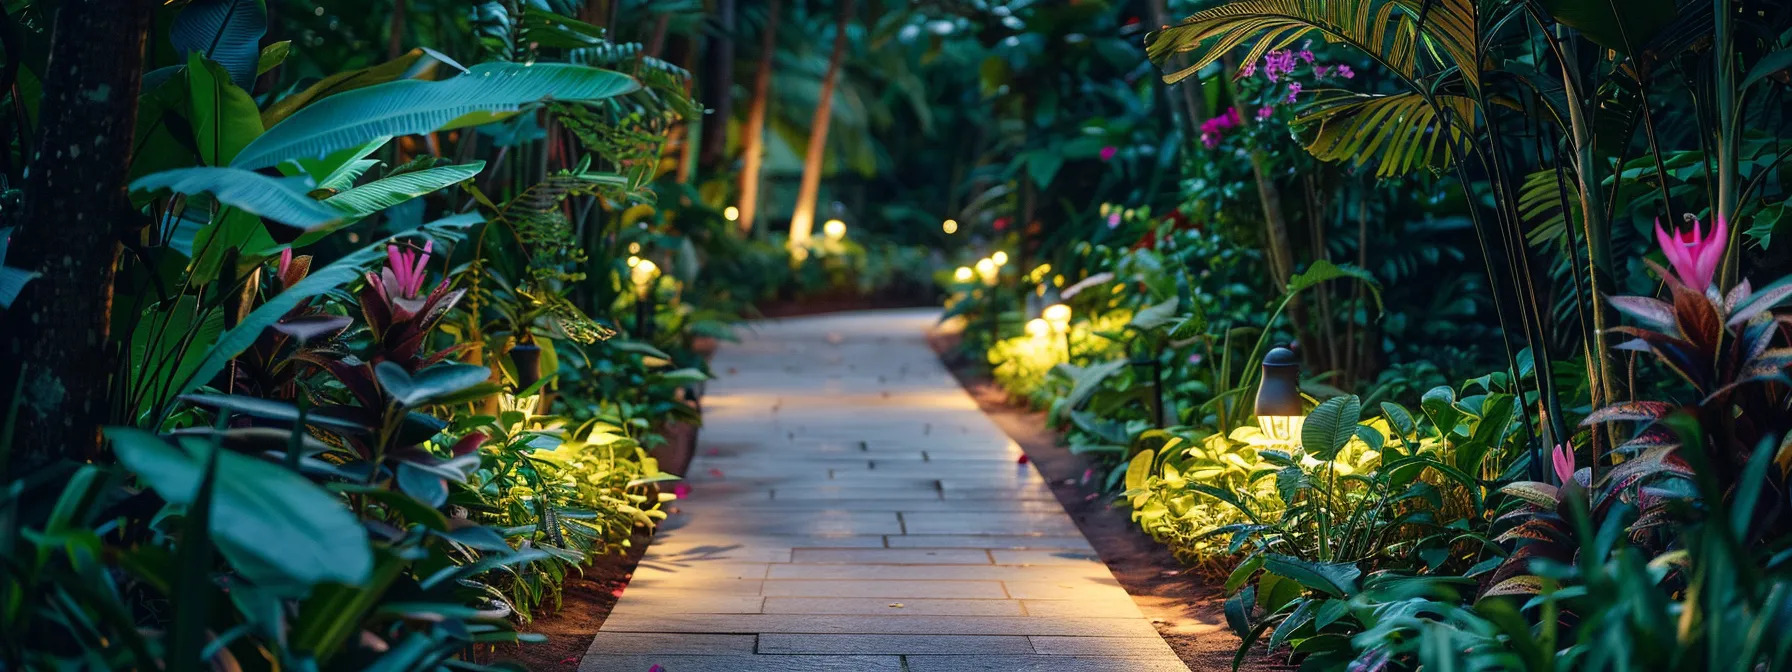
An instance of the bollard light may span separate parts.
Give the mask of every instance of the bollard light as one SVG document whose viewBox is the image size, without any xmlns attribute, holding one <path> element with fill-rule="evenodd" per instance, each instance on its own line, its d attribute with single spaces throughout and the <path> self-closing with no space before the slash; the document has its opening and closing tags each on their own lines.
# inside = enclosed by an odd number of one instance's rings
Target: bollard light
<svg viewBox="0 0 1792 672">
<path fill-rule="evenodd" d="M 648 296 L 654 282 L 660 273 L 658 267 L 652 260 L 642 259 L 633 264 L 630 273 L 630 277 L 639 296 L 644 297 Z"/>
<path fill-rule="evenodd" d="M 1265 435 L 1274 441 L 1298 446 L 1305 418 L 1304 403 L 1299 391 L 1299 358 L 1290 348 L 1276 347 L 1269 351 L 1262 363 L 1262 373 L 1255 405 L 1258 422 Z"/>
<path fill-rule="evenodd" d="M 1068 332 L 1072 316 L 1071 308 L 1067 304 L 1057 303 L 1046 307 L 1042 312 L 1042 317 L 1053 331 L 1059 333 L 1064 333 Z"/>
<path fill-rule="evenodd" d="M 946 235 L 950 235 L 954 234 L 958 231 L 959 225 L 954 219 L 945 219 L 942 224 L 942 229 Z"/>
<path fill-rule="evenodd" d="M 847 229 L 846 224 L 842 221 L 838 219 L 830 219 L 824 224 L 823 231 L 825 238 L 831 242 L 837 242 L 841 240 L 845 237 Z"/>
</svg>

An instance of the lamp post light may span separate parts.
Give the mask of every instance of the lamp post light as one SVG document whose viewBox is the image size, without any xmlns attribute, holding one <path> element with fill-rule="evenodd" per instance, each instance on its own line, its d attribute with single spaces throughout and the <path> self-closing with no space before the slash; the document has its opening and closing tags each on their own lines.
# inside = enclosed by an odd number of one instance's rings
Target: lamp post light
<svg viewBox="0 0 1792 672">
<path fill-rule="evenodd" d="M 641 339 L 646 340 L 651 337 L 651 319 L 653 292 L 660 274 L 656 264 L 652 260 L 642 259 L 632 265 L 629 275 L 637 293 L 635 330 Z"/>
<path fill-rule="evenodd" d="M 1305 418 L 1303 400 L 1299 392 L 1299 359 L 1290 348 L 1279 346 L 1270 350 L 1264 358 L 1255 409 L 1259 424 L 1265 435 L 1273 440 L 1290 445 L 1299 445 Z"/>
<path fill-rule="evenodd" d="M 823 232 L 825 237 L 828 242 L 836 243 L 840 241 L 845 237 L 847 230 L 847 226 L 842 220 L 836 219 L 830 219 L 823 225 Z"/>
<path fill-rule="evenodd" d="M 1071 359 L 1070 326 L 1072 315 L 1071 308 L 1062 302 L 1045 307 L 1042 312 L 1042 317 L 1047 323 L 1053 332 L 1062 335 L 1064 346 L 1064 363 L 1070 363 Z"/>
</svg>

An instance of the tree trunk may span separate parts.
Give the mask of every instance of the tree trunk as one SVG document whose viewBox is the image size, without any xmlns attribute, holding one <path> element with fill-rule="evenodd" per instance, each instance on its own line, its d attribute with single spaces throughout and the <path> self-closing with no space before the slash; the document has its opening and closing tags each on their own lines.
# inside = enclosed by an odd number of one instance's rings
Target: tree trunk
<svg viewBox="0 0 1792 672">
<path fill-rule="evenodd" d="M 835 39 L 827 70 L 822 83 L 807 149 L 802 180 L 790 227 L 789 244 L 795 246 L 806 243 L 812 232 L 821 175 L 824 165 L 828 126 L 831 118 L 831 102 L 848 41 L 847 30 L 853 10 L 853 0 L 841 0 Z"/>
<path fill-rule="evenodd" d="M 704 116 L 699 155 L 699 175 L 705 177 L 716 174 L 726 158 L 728 130 L 732 115 L 735 46 L 733 36 L 736 29 L 735 0 L 716 0 L 716 18 L 719 33 L 708 43 L 705 89 L 703 103 L 712 111 Z"/>
<path fill-rule="evenodd" d="M 388 49 L 387 60 L 395 60 L 403 55 L 403 36 L 405 28 L 407 0 L 395 0 L 390 19 Z"/>
<path fill-rule="evenodd" d="M 63 0 L 57 13 L 43 85 L 43 109 L 61 112 L 45 115 L 24 189 L 25 197 L 11 245 L 9 263 L 42 273 L 4 316 L 6 323 L 0 334 L 5 364 L 5 395 L 22 388 L 17 429 L 11 443 L 25 452 L 18 456 L 26 469 L 64 456 L 89 460 L 101 456 L 100 426 L 108 420 L 108 393 L 113 351 L 108 339 L 114 276 L 120 249 L 118 234 L 146 221 L 131 209 L 124 188 L 136 118 L 142 58 L 152 7 L 148 0 Z"/>
<path fill-rule="evenodd" d="M 761 49 L 755 74 L 754 89 L 742 138 L 743 156 L 743 168 L 740 178 L 739 211 L 739 225 L 743 235 L 750 233 L 756 221 L 757 203 L 759 195 L 764 148 L 763 136 L 771 89 L 773 64 L 776 49 L 781 0 L 768 0 L 768 15 L 761 39 Z"/>
</svg>

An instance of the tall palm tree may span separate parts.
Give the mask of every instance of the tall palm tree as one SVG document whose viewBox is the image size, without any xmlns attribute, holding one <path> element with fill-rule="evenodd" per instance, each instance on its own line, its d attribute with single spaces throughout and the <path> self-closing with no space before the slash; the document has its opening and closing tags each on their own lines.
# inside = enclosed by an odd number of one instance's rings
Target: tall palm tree
<svg viewBox="0 0 1792 672">
<path fill-rule="evenodd" d="M 739 225 L 743 234 L 750 232 L 755 223 L 764 155 L 764 133 L 772 80 L 772 65 L 776 50 L 781 0 L 768 0 L 767 16 L 761 37 L 761 46 L 746 125 L 742 132 L 743 168 L 740 177 L 740 191 L 738 211 Z"/>
<path fill-rule="evenodd" d="M 812 232 L 821 176 L 824 165 L 828 126 L 832 113 L 831 104 L 840 69 L 848 44 L 848 28 L 853 12 L 854 0 L 841 0 L 835 38 L 827 70 L 824 76 L 808 142 L 803 175 L 789 233 L 789 244 L 793 246 L 804 244 L 810 237 Z"/>
</svg>

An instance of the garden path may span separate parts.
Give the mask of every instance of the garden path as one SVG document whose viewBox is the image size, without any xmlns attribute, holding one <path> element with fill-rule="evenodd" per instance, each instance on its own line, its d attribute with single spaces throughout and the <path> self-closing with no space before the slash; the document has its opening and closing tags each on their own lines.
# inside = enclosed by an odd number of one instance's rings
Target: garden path
<svg viewBox="0 0 1792 672">
<path fill-rule="evenodd" d="M 667 672 L 1183 672 L 1187 670 L 1120 587 L 1030 465 L 1016 463 L 1022 451 L 989 420 L 937 360 L 924 338 L 938 310 L 862 312 L 754 323 L 717 353 L 704 405 L 705 425 L 689 477 L 690 496 L 680 501 L 578 668 L 582 672 L 646 672 L 657 663 Z"/>
</svg>

